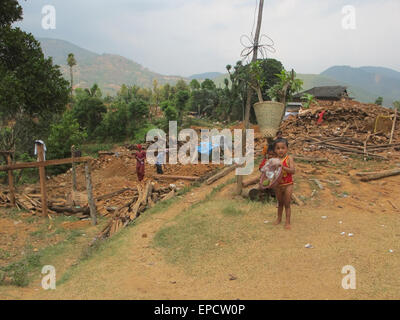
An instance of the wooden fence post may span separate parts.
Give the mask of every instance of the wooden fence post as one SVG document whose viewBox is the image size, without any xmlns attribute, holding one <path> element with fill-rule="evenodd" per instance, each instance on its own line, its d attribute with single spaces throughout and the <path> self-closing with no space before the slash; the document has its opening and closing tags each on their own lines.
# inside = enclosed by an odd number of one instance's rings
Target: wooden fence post
<svg viewBox="0 0 400 320">
<path fill-rule="evenodd" d="M 396 107 L 395 112 L 394 118 L 393 120 L 391 133 L 390 138 L 389 144 L 391 144 L 393 139 L 393 135 L 395 130 L 395 128 L 397 116 L 398 111 Z"/>
<path fill-rule="evenodd" d="M 73 191 L 77 191 L 77 187 L 76 172 L 76 164 L 74 160 L 75 160 L 75 146 L 72 146 L 71 148 L 72 166 L 72 187 Z"/>
<path fill-rule="evenodd" d="M 96 208 L 93 196 L 92 184 L 91 177 L 91 169 L 90 164 L 89 162 L 85 162 L 85 170 L 86 184 L 87 188 L 88 202 L 90 209 L 90 214 L 92 222 L 92 226 L 97 224 L 97 215 Z"/>
<path fill-rule="evenodd" d="M 14 187 L 13 174 L 12 170 L 8 170 L 8 179 L 10 194 L 10 200 L 13 207 L 15 207 L 15 196 Z M 11 156 L 8 152 L 7 157 L 7 164 L 10 165 L 12 164 Z"/>
<path fill-rule="evenodd" d="M 46 181 L 45 166 L 42 164 L 39 168 L 40 183 L 41 191 L 41 196 L 42 214 L 43 216 L 47 216 L 47 198 Z M 44 153 L 44 145 L 40 143 L 36 143 L 38 157 L 38 161 L 42 162 L 45 158 Z"/>
</svg>

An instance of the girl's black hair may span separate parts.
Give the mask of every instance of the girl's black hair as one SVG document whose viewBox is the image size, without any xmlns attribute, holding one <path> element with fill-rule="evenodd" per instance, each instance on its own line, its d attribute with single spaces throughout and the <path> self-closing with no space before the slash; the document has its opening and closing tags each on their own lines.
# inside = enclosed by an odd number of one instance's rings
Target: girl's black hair
<svg viewBox="0 0 400 320">
<path fill-rule="evenodd" d="M 274 151 L 274 147 L 273 143 L 271 144 L 269 144 L 268 147 L 267 152 L 273 152 Z"/>
<path fill-rule="evenodd" d="M 276 146 L 278 143 L 282 143 L 286 144 L 287 147 L 289 147 L 289 145 L 287 139 L 283 138 L 280 138 L 276 139 L 273 143 L 273 148 L 275 151 Z"/>
</svg>

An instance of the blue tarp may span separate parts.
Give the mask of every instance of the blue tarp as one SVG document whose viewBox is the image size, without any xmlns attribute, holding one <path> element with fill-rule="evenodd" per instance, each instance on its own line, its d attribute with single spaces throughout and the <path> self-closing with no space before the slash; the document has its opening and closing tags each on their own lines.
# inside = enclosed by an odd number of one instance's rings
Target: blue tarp
<svg viewBox="0 0 400 320">
<path fill-rule="evenodd" d="M 203 142 L 199 144 L 201 145 L 199 146 L 198 147 L 198 152 L 202 154 L 210 154 L 214 148 L 219 148 L 219 144 L 216 144 L 212 145 L 211 142 Z"/>
</svg>

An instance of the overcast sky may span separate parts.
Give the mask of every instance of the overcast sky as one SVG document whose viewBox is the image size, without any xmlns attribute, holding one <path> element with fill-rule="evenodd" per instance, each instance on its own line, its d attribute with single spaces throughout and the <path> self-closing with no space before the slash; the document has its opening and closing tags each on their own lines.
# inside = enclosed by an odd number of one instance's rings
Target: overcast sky
<svg viewBox="0 0 400 320">
<path fill-rule="evenodd" d="M 24 21 L 17 24 L 35 36 L 62 39 L 97 53 L 109 53 L 118 54 L 133 60 L 158 73 L 187 76 L 196 73 L 215 71 L 224 72 L 226 64 L 234 64 L 239 59 L 243 47 L 240 42 L 241 34 L 251 34 L 257 0 L 75 0 L 20 0 L 24 10 Z M 274 40 L 276 53 L 268 56 L 282 61 L 286 69 L 294 68 L 298 73 L 319 73 L 334 65 L 349 65 L 354 67 L 368 65 L 390 67 L 400 72 L 400 0 L 265 0 L 262 31 Z M 42 28 L 42 8 L 46 5 L 53 5 L 56 10 L 56 30 L 46 30 Z M 355 9 L 356 29 L 343 29 L 342 22 L 346 15 L 341 12 L 345 5 L 352 5 Z"/>
</svg>

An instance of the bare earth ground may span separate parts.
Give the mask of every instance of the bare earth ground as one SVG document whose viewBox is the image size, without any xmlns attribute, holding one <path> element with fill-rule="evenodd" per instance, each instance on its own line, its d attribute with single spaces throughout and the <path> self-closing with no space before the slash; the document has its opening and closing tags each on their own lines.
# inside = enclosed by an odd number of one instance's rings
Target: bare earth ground
<svg viewBox="0 0 400 320">
<path fill-rule="evenodd" d="M 162 205 L 145 213 L 136 223 L 102 244 L 89 258 L 81 261 L 76 266 L 67 268 L 62 257 L 52 262 L 58 271 L 57 278 L 59 282 L 55 291 L 44 291 L 40 285 L 40 275 L 26 288 L 0 285 L 0 298 L 5 299 L 398 299 L 400 295 L 400 280 L 397 273 L 400 268 L 400 225 L 399 216 L 400 200 L 398 196 L 400 177 L 393 177 L 367 183 L 360 182 L 353 173 L 365 170 L 372 171 L 388 167 L 388 164 L 350 159 L 339 165 L 317 166 L 299 162 L 295 183 L 295 193 L 304 200 L 305 206 L 293 205 L 292 231 L 271 224 L 276 214 L 275 203 L 265 204 L 250 201 L 234 195 L 233 173 L 209 186 L 204 185 L 193 189 L 169 205 Z M 356 290 L 344 290 L 341 285 L 344 275 L 340 272 L 345 265 L 352 265 L 356 269 L 357 285 Z M 320 190 L 310 178 L 341 181 L 340 187 L 324 183 L 324 190 Z M 313 248 L 304 248 L 307 243 L 312 244 Z"/>
</svg>

